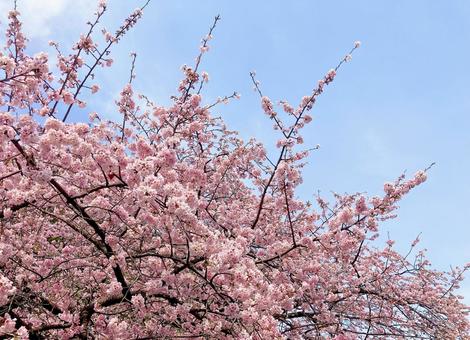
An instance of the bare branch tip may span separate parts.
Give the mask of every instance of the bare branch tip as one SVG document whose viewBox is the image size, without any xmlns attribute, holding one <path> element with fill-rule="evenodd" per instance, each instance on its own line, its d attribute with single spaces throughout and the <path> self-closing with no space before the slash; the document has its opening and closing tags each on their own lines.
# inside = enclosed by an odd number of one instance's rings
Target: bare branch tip
<svg viewBox="0 0 470 340">
<path fill-rule="evenodd" d="M 428 167 L 424 169 L 424 172 L 426 172 L 432 168 L 432 167 L 436 165 L 436 162 L 432 162 Z"/>
</svg>

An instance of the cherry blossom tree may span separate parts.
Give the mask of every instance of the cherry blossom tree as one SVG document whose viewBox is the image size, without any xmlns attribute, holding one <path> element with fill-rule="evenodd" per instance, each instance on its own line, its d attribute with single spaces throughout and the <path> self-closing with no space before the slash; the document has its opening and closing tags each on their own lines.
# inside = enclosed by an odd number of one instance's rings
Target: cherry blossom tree
<svg viewBox="0 0 470 340">
<path fill-rule="evenodd" d="M 139 21 L 144 6 L 132 13 L 113 34 L 98 24 L 108 5 L 100 0 L 94 19 L 67 55 L 57 43 L 50 42 L 57 52 L 56 68 L 45 53 L 28 55 L 17 9 L 10 11 L 5 45 L 0 58 L 0 337 L 20 339 L 235 339 L 391 339 L 470 339 L 468 309 L 455 292 L 468 266 L 446 273 L 434 270 L 414 241 L 407 255 L 398 254 L 391 240 L 385 245 L 375 242 L 381 221 L 393 218 L 399 199 L 426 180 L 427 169 L 385 184 L 382 197 L 367 197 L 363 194 L 335 195 L 332 202 L 317 195 L 315 205 L 295 195 L 309 151 L 301 148 L 303 127 L 312 121 L 311 111 L 317 99 L 360 43 L 356 42 L 351 51 L 296 106 L 282 101 L 279 106 L 264 95 L 254 73 L 250 76 L 261 99 L 261 107 L 279 135 L 276 158 L 270 158 L 264 146 L 252 138 L 246 142 L 210 112 L 214 106 L 239 97 L 236 93 L 205 104 L 201 95 L 209 76 L 199 68 L 219 18 L 215 19 L 193 67 L 183 66 L 184 77 L 169 108 L 154 103 L 146 96 L 133 94 L 135 54 L 128 84 L 124 84 L 116 109 L 116 120 L 106 122 L 97 112 L 84 119 L 85 98 L 99 91 L 99 85 L 93 83 L 96 69 L 111 66 L 110 50 Z"/>
</svg>

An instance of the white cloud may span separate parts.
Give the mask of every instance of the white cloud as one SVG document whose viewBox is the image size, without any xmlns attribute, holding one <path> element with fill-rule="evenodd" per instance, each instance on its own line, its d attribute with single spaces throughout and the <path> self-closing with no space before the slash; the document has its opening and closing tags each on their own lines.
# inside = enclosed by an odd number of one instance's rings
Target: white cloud
<svg viewBox="0 0 470 340">
<path fill-rule="evenodd" d="M 97 5 L 97 0 L 18 0 L 17 5 L 18 9 L 21 14 L 21 19 L 26 36 L 30 39 L 44 39 L 50 36 L 56 30 L 67 28 L 81 22 L 84 28 L 86 21 L 90 20 Z M 9 10 L 13 8 L 13 0 L 0 0 L 0 6 L 1 20 L 4 24 L 7 19 L 7 14 Z"/>
</svg>

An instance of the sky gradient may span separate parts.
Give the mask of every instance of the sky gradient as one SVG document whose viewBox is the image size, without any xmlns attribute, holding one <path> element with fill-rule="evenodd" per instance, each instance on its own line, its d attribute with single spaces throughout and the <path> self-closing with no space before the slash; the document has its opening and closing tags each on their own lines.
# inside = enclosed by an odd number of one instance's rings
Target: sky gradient
<svg viewBox="0 0 470 340">
<path fill-rule="evenodd" d="M 344 56 L 358 39 L 363 44 L 317 102 L 313 112 L 314 122 L 304 129 L 305 147 L 322 146 L 310 157 L 298 195 L 309 200 L 319 190 L 326 195 L 330 192 L 367 192 L 371 195 L 381 194 L 384 182 L 393 180 L 406 170 L 410 175 L 436 161 L 427 182 L 407 195 L 401 203 L 398 218 L 382 225 L 382 233 L 395 239 L 397 248 L 405 251 L 420 232 L 421 246 L 428 249 L 428 256 L 436 269 L 448 270 L 450 265 L 461 266 L 470 261 L 470 62 L 470 2 L 463 0 L 442 1 L 406 0 L 384 1 L 264 1 L 153 1 L 145 10 L 143 19 L 113 51 L 114 67 L 97 73 L 97 81 L 103 88 L 99 95 L 92 97 L 86 110 L 74 112 L 73 120 L 80 120 L 88 111 L 99 111 L 110 117 L 117 117 L 114 101 L 129 77 L 131 50 L 137 53 L 135 89 L 161 104 L 167 104 L 182 76 L 179 66 L 194 63 L 201 37 L 205 35 L 216 13 L 222 17 L 201 68 L 209 73 L 210 81 L 204 94 L 206 103 L 237 90 L 242 99 L 216 109 L 214 114 L 222 114 L 229 127 L 245 138 L 257 137 L 273 152 L 277 137 L 271 128 L 271 123 L 262 112 L 257 94 L 252 89 L 249 72 L 255 69 L 263 92 L 275 101 L 286 100 L 296 105 L 302 96 L 310 93 L 317 81 Z M 57 40 L 66 50 L 86 27 L 85 22 L 90 19 L 95 8 L 95 0 L 41 0 L 42 11 L 35 0 L 19 0 L 19 8 L 25 19 L 25 28 L 31 37 L 30 51 L 49 50 L 47 40 Z M 102 23 L 112 32 L 118 27 L 127 14 L 144 2 L 109 0 L 109 11 Z M 461 291 L 470 305 L 470 276 L 463 284 Z M 0 0 L 3 31 L 8 0 Z"/>
</svg>

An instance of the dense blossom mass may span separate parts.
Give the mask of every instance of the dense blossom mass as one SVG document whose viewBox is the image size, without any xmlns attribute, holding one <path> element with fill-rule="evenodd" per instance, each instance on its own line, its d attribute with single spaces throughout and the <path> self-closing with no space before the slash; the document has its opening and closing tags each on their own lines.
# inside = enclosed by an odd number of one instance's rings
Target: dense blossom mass
<svg viewBox="0 0 470 340">
<path fill-rule="evenodd" d="M 20 339 L 315 339 L 470 339 L 467 309 L 456 292 L 466 266 L 447 273 L 434 271 L 414 241 L 407 256 L 395 252 L 392 240 L 382 246 L 372 241 L 378 237 L 380 221 L 393 218 L 399 199 L 426 180 L 427 169 L 384 185 L 384 195 L 370 198 L 361 194 L 335 195 L 332 203 L 318 195 L 315 205 L 298 198 L 295 193 L 308 152 L 301 149 L 303 127 L 312 121 L 311 110 L 317 99 L 360 43 L 356 42 L 350 53 L 318 83 L 315 89 L 296 106 L 283 101 L 279 106 L 262 93 L 254 73 L 250 74 L 263 109 L 279 135 L 276 158 L 269 157 L 263 145 L 254 140 L 243 141 L 210 111 L 216 105 L 239 97 L 237 93 L 222 97 L 212 104 L 204 104 L 201 94 L 209 74 L 200 71 L 201 58 L 207 51 L 218 16 L 203 42 L 194 67 L 183 66 L 184 77 L 169 108 L 154 104 L 148 97 L 135 95 L 132 86 L 135 54 L 129 83 L 122 87 L 114 121 L 107 121 L 94 112 L 86 119 L 81 116 L 88 109 L 85 98 L 101 89 L 94 79 L 95 70 L 111 66 L 110 49 L 138 22 L 144 8 L 134 11 L 113 34 L 98 24 L 108 7 L 102 0 L 92 22 L 67 55 L 55 41 L 49 44 L 58 52 L 55 66 L 45 53 L 28 55 L 17 9 L 10 12 L 5 45 L 0 58 L 0 337 Z"/>
</svg>

